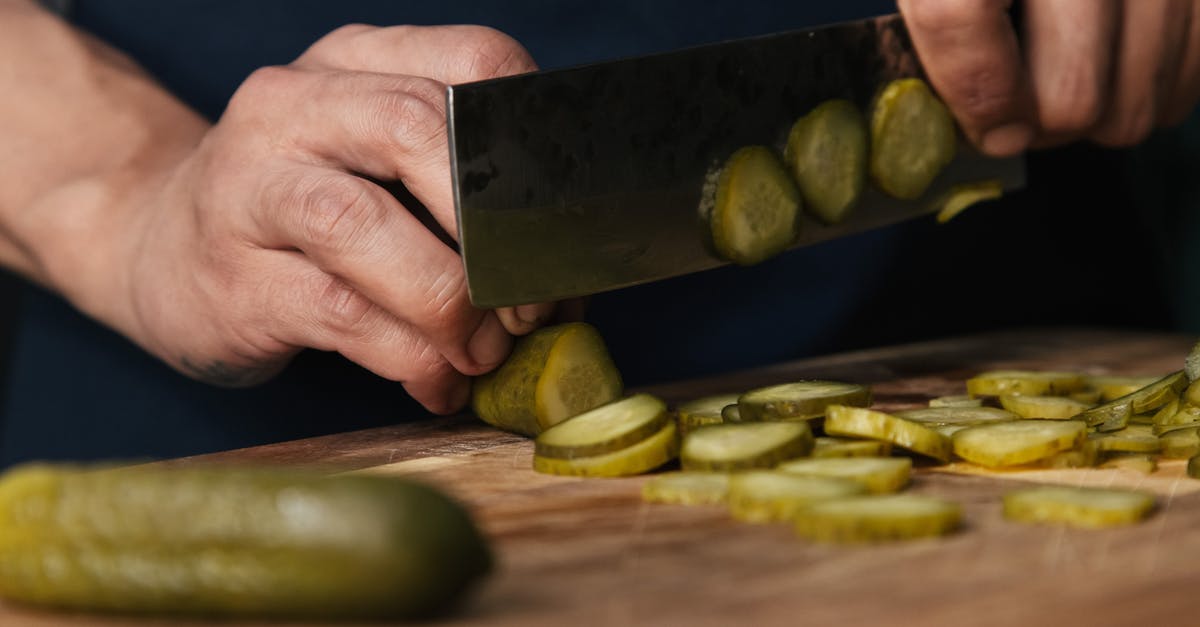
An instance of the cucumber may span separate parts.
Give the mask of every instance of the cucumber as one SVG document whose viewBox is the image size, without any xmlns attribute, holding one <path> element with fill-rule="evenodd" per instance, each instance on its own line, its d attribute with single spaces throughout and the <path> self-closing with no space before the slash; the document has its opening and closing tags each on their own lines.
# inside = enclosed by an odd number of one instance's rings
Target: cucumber
<svg viewBox="0 0 1200 627">
<path fill-rule="evenodd" d="M 623 390 L 620 374 L 613 363 L 604 342 L 594 327 L 584 323 L 570 323 L 540 329 L 517 340 L 510 356 L 499 368 L 474 380 L 472 388 L 472 408 L 477 416 L 493 426 L 532 437 L 567 418 L 620 398 Z"/>
<path fill-rule="evenodd" d="M 730 474 L 717 472 L 676 471 L 656 475 L 644 484 L 642 490 L 643 501 L 651 502 L 687 505 L 705 505 L 722 504 L 727 501 Z"/>
<path fill-rule="evenodd" d="M 676 409 L 676 414 L 681 436 L 685 435 L 693 429 L 723 422 L 722 410 L 727 406 L 736 402 L 739 394 L 724 394 L 699 398 L 680 405 Z"/>
<path fill-rule="evenodd" d="M 934 203 L 937 208 L 936 221 L 940 224 L 946 223 L 973 205 L 1001 198 L 1004 191 L 1003 182 L 993 179 L 974 182 L 955 184 Z"/>
<path fill-rule="evenodd" d="M 983 466 L 992 467 L 1014 466 L 1031 463 L 1077 447 L 1086 437 L 1086 426 L 1080 421 L 1071 421 L 1024 420 L 969 427 L 953 434 L 953 447 L 956 454 L 966 460 Z"/>
<path fill-rule="evenodd" d="M 847 100 L 835 99 L 823 103 L 795 122 L 789 133 L 784 157 L 799 188 L 806 210 L 823 222 L 831 225 L 842 221 L 857 203 L 865 186 L 869 143 L 865 120 L 856 106 Z"/>
<path fill-rule="evenodd" d="M 863 408 L 835 405 L 828 407 L 824 428 L 828 434 L 881 440 L 944 462 L 949 460 L 951 452 L 950 440 L 945 436 L 925 426 L 881 412 Z"/>
<path fill-rule="evenodd" d="M 1146 517 L 1155 507 L 1154 495 L 1138 491 L 1057 486 L 1040 486 L 1011 492 L 1003 496 L 1003 511 L 1007 519 L 1020 522 L 1061 524 L 1082 528 L 1101 528 L 1135 523 Z"/>
<path fill-rule="evenodd" d="M 952 408 L 961 407 L 981 407 L 983 402 L 979 399 L 973 398 L 968 395 L 954 395 L 950 396 L 944 396 L 931 399 L 928 404 L 930 408 L 944 408 L 948 407 Z"/>
<path fill-rule="evenodd" d="M 1025 419 L 1054 419 L 1063 420 L 1072 418 L 1091 408 L 1091 405 L 1067 397 L 1043 396 L 1002 395 L 999 399 L 1004 409 L 1014 413 Z"/>
<path fill-rule="evenodd" d="M 676 458 L 679 448 L 678 430 L 674 422 L 668 421 L 661 430 L 642 441 L 620 450 L 594 456 L 565 459 L 544 456 L 535 454 L 533 458 L 533 469 L 544 474 L 585 477 L 617 477 L 641 474 L 659 467 Z"/>
<path fill-rule="evenodd" d="M 370 476 L 325 476 L 298 470 L 207 467 L 138 467 L 97 469 L 32 464 L 10 470 L 0 477 L 0 595 L 13 601 L 71 609 L 148 613 L 305 618 L 369 618 L 422 616 L 445 609 L 491 569 L 492 557 L 483 538 L 463 508 L 433 488 L 401 479 Z"/>
<path fill-rule="evenodd" d="M 912 465 L 912 459 L 899 457 L 850 457 L 845 458 L 799 459 L 782 463 L 776 469 L 781 472 L 808 476 L 831 477 L 850 479 L 860 482 L 870 493 L 887 493 L 899 491 L 909 484 Z"/>
<path fill-rule="evenodd" d="M 544 431 L 535 440 L 535 455 L 551 458 L 566 459 L 585 458 L 621 450 L 638 443 L 662 430 L 671 420 L 664 402 L 648 394 L 639 394 L 603 405 L 566 420 Z"/>
<path fill-rule="evenodd" d="M 800 225 L 801 199 L 799 192 L 787 169 L 771 149 L 765 146 L 749 146 L 737 150 L 724 164 L 716 185 L 709 222 L 712 245 L 719 256 L 738 265 L 754 265 L 783 252 L 795 242 Z"/>
<path fill-rule="evenodd" d="M 920 78 L 909 78 L 893 81 L 884 88 L 876 99 L 871 116 L 871 145 L 869 168 L 872 179 L 879 189 L 895 198 L 911 200 L 919 198 L 941 172 L 954 158 L 957 148 L 957 135 L 953 120 L 948 110 Z"/>
<path fill-rule="evenodd" d="M 1007 422 L 1020 419 L 1018 415 L 1003 409 L 988 407 L 954 406 L 956 407 L 933 407 L 901 411 L 894 413 L 896 417 L 930 426 L 970 426 L 998 422 Z"/>
<path fill-rule="evenodd" d="M 1189 457 L 1186 469 L 1188 476 L 1194 478 L 1200 478 L 1200 456 L 1194 456 L 1190 458 Z"/>
<path fill-rule="evenodd" d="M 737 520 L 754 523 L 765 523 L 789 520 L 806 507 L 821 501 L 863 494 L 866 488 L 857 481 L 841 478 L 802 476 L 766 470 L 740 472 L 731 477 L 729 487 L 729 505 L 732 516 Z"/>
<path fill-rule="evenodd" d="M 891 443 L 875 440 L 864 440 L 823 436 L 815 438 L 811 456 L 815 458 L 881 457 L 885 457 L 891 455 Z"/>
<path fill-rule="evenodd" d="M 973 397 L 989 396 L 996 397 L 1007 395 L 1045 396 L 1063 396 L 1086 389 L 1086 380 L 1081 374 L 1066 372 L 1006 370 L 984 372 L 967 380 L 967 388 L 969 395 Z"/>
<path fill-rule="evenodd" d="M 764 422 L 757 423 L 725 424 L 701 428 L 689 434 L 684 440 L 680 457 L 682 467 L 687 470 L 730 471 L 757 468 L 770 468 L 783 461 L 808 454 L 813 446 L 813 436 L 807 422 Z"/>
<path fill-rule="evenodd" d="M 795 529 L 798 535 L 818 542 L 837 543 L 863 543 L 913 539 L 946 535 L 959 527 L 962 517 L 961 508 L 956 504 L 931 497 L 902 494 L 857 497 L 816 503 L 798 513 L 795 520 Z"/>
<path fill-rule="evenodd" d="M 792 418 L 805 419 L 822 417 L 830 404 L 865 407 L 871 403 L 871 395 L 868 387 L 855 384 L 826 381 L 800 381 L 751 390 L 739 397 L 738 403 L 741 419 L 745 421 L 766 421 Z"/>
</svg>

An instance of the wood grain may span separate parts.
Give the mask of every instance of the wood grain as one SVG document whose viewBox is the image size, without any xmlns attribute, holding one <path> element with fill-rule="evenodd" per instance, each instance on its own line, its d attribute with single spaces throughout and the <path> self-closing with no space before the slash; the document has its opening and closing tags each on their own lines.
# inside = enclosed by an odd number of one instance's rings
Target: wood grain
<svg viewBox="0 0 1200 627">
<path fill-rule="evenodd" d="M 1120 470 L 1083 470 L 975 475 L 931 468 L 919 470 L 911 490 L 957 500 L 965 508 L 966 528 L 948 539 L 865 547 L 831 547 L 800 541 L 786 525 L 755 526 L 732 522 L 721 508 L 650 505 L 640 501 L 641 478 L 586 480 L 540 475 L 530 470 L 531 443 L 458 417 L 224 453 L 176 463 L 241 462 L 305 464 L 338 470 L 409 475 L 444 487 L 471 508 L 497 550 L 501 565 L 495 576 L 462 611 L 442 622 L 454 625 L 1014 625 L 1195 624 L 1194 592 L 1200 584 L 1200 495 L 1179 462 L 1166 463 L 1151 477 Z M 961 392 L 964 378 L 978 371 L 1000 367 L 1055 368 L 1130 374 L 1156 374 L 1179 368 L 1191 337 L 1088 331 L 1029 331 L 926 343 L 814 359 L 705 380 L 674 383 L 648 389 L 672 401 L 800 378 L 830 378 L 871 383 L 883 408 L 918 406 L 935 396 Z M 1007 523 L 1000 516 L 1000 495 L 1019 480 L 1098 485 L 1138 485 L 1160 494 L 1160 510 L 1144 524 L 1112 530 L 1082 531 Z M 178 623 L 57 614 L 0 606 L 0 625 L 121 627 Z"/>
</svg>

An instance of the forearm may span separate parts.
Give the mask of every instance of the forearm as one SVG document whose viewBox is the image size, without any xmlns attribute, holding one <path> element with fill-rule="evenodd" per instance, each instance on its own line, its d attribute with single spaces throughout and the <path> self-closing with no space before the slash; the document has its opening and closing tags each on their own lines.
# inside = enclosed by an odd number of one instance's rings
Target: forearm
<svg viewBox="0 0 1200 627">
<path fill-rule="evenodd" d="M 136 215 L 128 208 L 197 145 L 209 125 L 164 91 L 128 59 L 25 0 L 0 0 L 0 94 L 0 182 L 0 263 L 63 294 L 94 316 L 110 318 L 103 293 L 123 288 L 110 270 L 122 266 L 115 258 L 132 248 L 124 237 Z"/>
</svg>

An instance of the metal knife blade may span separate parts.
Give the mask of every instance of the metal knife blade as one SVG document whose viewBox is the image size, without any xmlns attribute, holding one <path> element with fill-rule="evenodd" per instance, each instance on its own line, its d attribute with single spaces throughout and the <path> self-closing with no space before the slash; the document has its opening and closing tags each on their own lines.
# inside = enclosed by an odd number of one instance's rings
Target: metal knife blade
<svg viewBox="0 0 1200 627">
<path fill-rule="evenodd" d="M 849 98 L 866 111 L 877 90 L 892 79 L 923 75 L 902 20 L 896 15 L 727 42 L 661 54 L 453 86 L 446 91 L 454 191 L 461 248 L 472 303 L 481 307 L 497 307 L 587 295 L 724 265 L 705 245 L 699 209 L 704 182 L 736 148 L 757 143 L 782 147 L 792 122 L 826 98 Z M 957 183 L 997 179 L 1009 190 L 1024 186 L 1023 159 L 986 159 L 962 142 L 958 155 L 920 200 L 899 202 L 869 187 L 850 217 L 834 227 L 806 219 L 796 246 L 805 246 L 931 213 L 933 200 Z"/>
</svg>

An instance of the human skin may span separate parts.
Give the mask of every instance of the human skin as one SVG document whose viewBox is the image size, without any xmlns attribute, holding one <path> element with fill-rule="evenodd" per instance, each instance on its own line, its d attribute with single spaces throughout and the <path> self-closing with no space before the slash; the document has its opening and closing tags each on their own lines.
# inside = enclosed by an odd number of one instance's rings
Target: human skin
<svg viewBox="0 0 1200 627">
<path fill-rule="evenodd" d="M 396 27 L 347 26 L 326 35 L 290 65 L 259 69 L 237 90 L 220 120 L 211 124 L 165 91 L 126 57 L 24 0 L 0 0 L 0 161 L 0 263 L 61 294 L 76 307 L 189 376 L 222 385 L 250 385 L 271 377 L 303 348 L 336 351 L 387 379 L 401 381 L 409 393 L 432 412 L 453 412 L 467 403 L 470 377 L 491 370 L 507 356 L 513 338 L 549 320 L 555 305 L 539 304 L 492 312 L 470 306 L 459 256 L 442 238 L 456 235 L 444 117 L 444 85 L 534 70 L 534 62 L 519 44 L 498 31 L 478 26 Z M 1003 0 L 899 0 L 930 79 L 954 112 L 967 136 L 992 154 L 1013 154 L 1029 147 L 1087 138 L 1110 145 L 1134 144 L 1159 125 L 1183 119 L 1200 93 L 1196 2 L 1177 0 L 1039 0 L 1027 3 L 1023 52 Z M 377 182 L 400 182 L 427 208 L 437 226 L 428 226 Z"/>
</svg>

